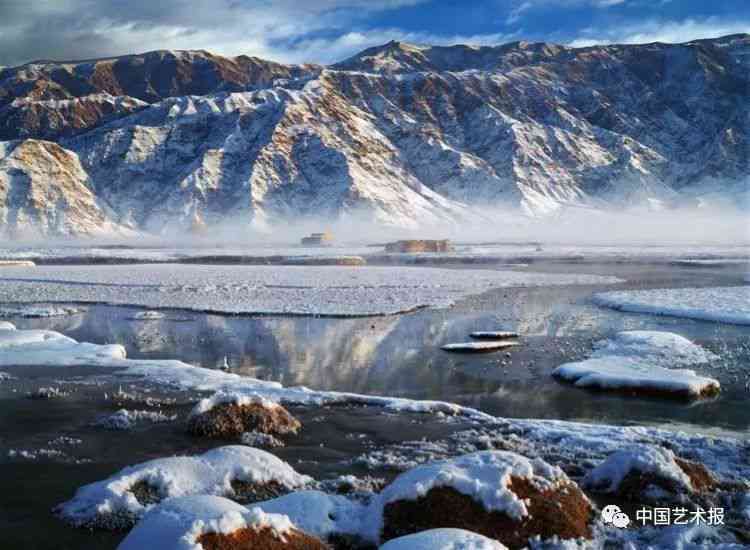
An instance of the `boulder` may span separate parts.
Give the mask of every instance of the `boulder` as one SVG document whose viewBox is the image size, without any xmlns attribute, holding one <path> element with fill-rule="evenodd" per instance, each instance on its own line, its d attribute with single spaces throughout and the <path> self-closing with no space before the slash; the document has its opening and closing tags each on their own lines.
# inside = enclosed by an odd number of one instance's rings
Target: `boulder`
<svg viewBox="0 0 750 550">
<path fill-rule="evenodd" d="M 582 484 L 591 491 L 615 495 L 623 499 L 638 502 L 653 502 L 682 500 L 686 496 L 708 492 L 718 487 L 718 482 L 703 464 L 679 458 L 671 450 L 660 447 L 644 445 L 618 451 L 612 454 L 584 477 Z"/>
<path fill-rule="evenodd" d="M 205 495 L 179 497 L 168 500 L 150 510 L 121 543 L 117 550 L 142 550 L 146 548 L 157 548 L 161 550 L 181 550 L 187 548 L 200 548 L 204 550 L 327 550 L 327 546 L 317 538 L 300 530 L 285 515 L 265 513 L 258 508 L 247 509 L 225 498 Z"/>
<path fill-rule="evenodd" d="M 301 427 L 301 423 L 284 408 L 280 405 L 260 397 L 237 394 L 218 393 L 210 398 L 205 399 L 198 403 L 191 413 L 188 422 L 188 433 L 197 436 L 227 439 L 233 439 L 240 438 L 243 433 L 255 432 L 274 436 L 296 434 Z"/>
<path fill-rule="evenodd" d="M 450 528 L 467 530 L 498 541 L 510 548 L 522 548 L 528 545 L 528 540 L 535 537 L 568 539 L 591 538 L 592 505 L 576 484 L 561 470 L 539 459 L 531 460 L 515 453 L 502 451 L 486 451 L 466 455 L 450 460 L 420 466 L 404 473 L 382 491 L 378 497 L 374 514 L 381 526 L 380 539 L 385 541 L 431 529 Z"/>
</svg>

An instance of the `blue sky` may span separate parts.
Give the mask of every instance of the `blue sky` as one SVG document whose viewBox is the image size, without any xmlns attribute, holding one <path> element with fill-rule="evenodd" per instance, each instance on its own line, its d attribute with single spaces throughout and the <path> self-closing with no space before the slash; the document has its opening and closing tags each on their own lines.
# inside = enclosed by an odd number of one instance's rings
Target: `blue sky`
<svg viewBox="0 0 750 550">
<path fill-rule="evenodd" d="M 33 0 L 1 0 L 0 5 L 0 65 L 13 65 L 36 59 L 77 59 L 140 52 L 155 49 L 204 49 L 227 55 L 247 54 L 287 62 L 335 62 L 366 48 L 393 39 L 419 43 L 446 44 L 459 43 L 494 44 L 516 40 L 548 41 L 574 45 L 620 42 L 681 41 L 750 31 L 750 0 L 315 0 Z"/>
</svg>

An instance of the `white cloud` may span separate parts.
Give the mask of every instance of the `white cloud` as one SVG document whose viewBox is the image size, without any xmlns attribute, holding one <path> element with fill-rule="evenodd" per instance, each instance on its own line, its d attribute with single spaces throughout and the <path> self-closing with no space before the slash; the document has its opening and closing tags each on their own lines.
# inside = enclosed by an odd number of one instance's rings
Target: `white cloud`
<svg viewBox="0 0 750 550">
<path fill-rule="evenodd" d="M 29 2 L 25 0 L 6 0 L 0 3 L 0 64 L 20 63 L 34 59 L 71 59 L 115 55 L 159 49 L 206 49 L 227 55 L 246 54 L 288 61 L 293 60 L 320 61 L 322 52 L 313 50 L 302 53 L 294 44 L 312 33 L 344 34 L 373 13 L 421 3 L 425 0 L 129 0 L 126 7 L 119 1 L 86 0 L 68 0 Z"/>
<path fill-rule="evenodd" d="M 687 19 L 680 21 L 647 20 L 636 24 L 624 25 L 607 29 L 584 29 L 578 37 L 567 44 L 573 47 L 582 47 L 594 45 L 618 43 L 627 44 L 659 42 L 670 43 L 680 43 L 698 39 L 709 38 L 732 34 L 750 32 L 750 17 L 743 21 L 737 19 L 729 21 L 713 17 L 700 20 L 696 19 Z"/>
</svg>

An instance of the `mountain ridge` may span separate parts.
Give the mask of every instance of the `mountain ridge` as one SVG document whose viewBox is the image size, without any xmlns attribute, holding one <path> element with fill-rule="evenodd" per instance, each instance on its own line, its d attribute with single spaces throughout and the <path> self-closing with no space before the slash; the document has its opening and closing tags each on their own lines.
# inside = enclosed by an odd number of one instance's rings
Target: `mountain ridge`
<svg viewBox="0 0 750 550">
<path fill-rule="evenodd" d="M 161 51 L 73 63 L 56 63 L 0 69 L 0 140 L 44 140 L 55 143 L 80 161 L 79 183 L 92 193 L 110 231 L 162 231 L 171 226 L 186 227 L 197 217 L 212 223 L 228 218 L 265 228 L 290 217 L 362 217 L 397 226 L 471 218 L 474 206 L 502 205 L 536 215 L 569 204 L 620 206 L 646 201 L 665 205 L 702 200 L 692 189 L 746 186 L 750 158 L 750 34 L 681 43 L 576 47 L 518 42 L 496 46 L 419 46 L 395 42 L 368 49 L 331 66 L 279 64 L 245 56 L 226 58 L 203 51 Z M 29 216 L 8 215 L 19 206 L 8 203 L 9 169 L 20 170 L 5 146 L 0 157 L 0 226 L 6 235 L 40 230 L 52 234 L 94 234 L 99 230 L 90 214 L 85 223 L 61 225 Z"/>
</svg>

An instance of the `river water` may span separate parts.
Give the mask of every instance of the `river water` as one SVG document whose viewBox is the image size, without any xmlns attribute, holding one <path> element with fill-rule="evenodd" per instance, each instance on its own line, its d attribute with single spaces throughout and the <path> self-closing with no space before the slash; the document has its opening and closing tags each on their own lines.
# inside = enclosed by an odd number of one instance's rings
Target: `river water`
<svg viewBox="0 0 750 550">
<path fill-rule="evenodd" d="M 742 266 L 695 267 L 640 263 L 537 263 L 530 270 L 615 275 L 629 281 L 620 285 L 495 290 L 467 299 L 450 309 L 421 311 L 401 316 L 348 319 L 292 317 L 233 317 L 169 311 L 163 320 L 135 321 L 136 308 L 88 306 L 82 314 L 43 319 L 8 318 L 19 328 L 55 329 L 80 341 L 124 344 L 130 358 L 174 358 L 208 368 L 218 368 L 226 359 L 233 373 L 289 384 L 370 394 L 453 401 L 503 417 L 560 419 L 613 424 L 643 424 L 745 438 L 749 436 L 750 327 L 619 312 L 595 306 L 590 301 L 591 293 L 608 289 L 733 285 L 742 282 Z M 6 368 L 16 379 L 0 383 L 0 531 L 7 546 L 34 549 L 113 549 L 123 534 L 78 531 L 55 520 L 50 508 L 71 497 L 77 486 L 106 477 L 125 465 L 161 456 L 200 452 L 215 445 L 185 436 L 184 419 L 197 396 L 154 388 L 142 381 L 115 379 L 104 369 Z M 701 372 L 720 380 L 723 392 L 715 400 L 692 403 L 659 399 L 645 399 L 580 390 L 554 380 L 549 373 L 562 362 L 585 358 L 594 342 L 617 331 L 634 329 L 674 331 L 717 353 L 722 359 Z M 461 427 L 363 409 L 333 408 L 294 411 L 306 427 L 294 445 L 274 451 L 300 471 L 321 479 L 349 473 L 393 475 L 386 472 L 366 472 L 349 461 L 366 450 L 401 441 L 436 438 Z M 507 354 L 457 355 L 440 351 L 441 344 L 464 340 L 472 330 L 512 329 L 522 334 L 521 345 Z M 123 406 L 158 410 L 179 416 L 177 421 L 140 427 L 128 432 L 109 431 L 93 426 L 94 420 Z M 63 387 L 71 394 L 63 399 L 32 400 L 25 394 L 49 384 Z M 11 451 L 49 449 L 54 455 L 23 459 Z M 112 398 L 119 389 L 140 396 L 132 403 Z M 144 401 L 146 397 L 166 399 L 160 407 Z"/>
</svg>

